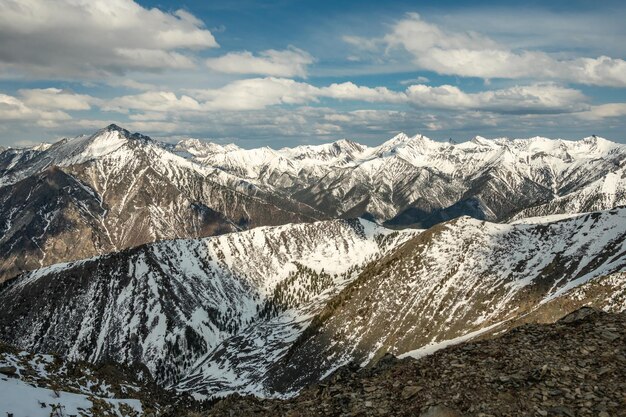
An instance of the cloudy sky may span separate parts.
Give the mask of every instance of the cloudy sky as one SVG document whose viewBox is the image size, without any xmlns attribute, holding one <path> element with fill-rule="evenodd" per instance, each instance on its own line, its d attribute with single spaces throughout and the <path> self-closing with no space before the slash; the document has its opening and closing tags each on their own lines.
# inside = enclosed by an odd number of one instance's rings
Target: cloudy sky
<svg viewBox="0 0 626 417">
<path fill-rule="evenodd" d="M 400 131 L 424 134 L 434 139 L 464 141 L 476 135 L 522 137 L 538 135 L 576 139 L 595 134 L 626 143 L 626 6 L 623 1 L 531 1 L 508 7 L 497 1 L 350 1 L 240 0 L 220 1 L 42 0 L 0 0 L 0 146 L 22 146 L 93 131 L 113 122 L 132 130 L 170 141 L 189 136 L 252 147 L 268 145 L 278 147 L 348 138 L 367 144 L 379 143 Z"/>
</svg>

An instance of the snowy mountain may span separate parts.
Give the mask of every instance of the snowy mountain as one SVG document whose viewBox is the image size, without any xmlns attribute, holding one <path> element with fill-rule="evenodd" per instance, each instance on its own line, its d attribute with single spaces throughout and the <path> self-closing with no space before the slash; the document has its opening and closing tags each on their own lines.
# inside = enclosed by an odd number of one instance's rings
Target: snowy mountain
<svg viewBox="0 0 626 417">
<path fill-rule="evenodd" d="M 90 259 L 43 268 L 6 283 L 0 288 L 0 332 L 4 340 L 32 351 L 58 351 L 72 358 L 93 361 L 113 360 L 128 364 L 143 363 L 160 382 L 201 398 L 238 392 L 265 396 L 290 395 L 352 360 L 366 366 L 386 353 L 419 355 L 455 341 L 507 328 L 526 320 L 551 320 L 588 303 L 610 310 L 626 310 L 626 207 L 587 214 L 522 220 L 511 224 L 496 224 L 464 217 L 423 230 L 392 231 L 365 220 L 341 220 L 261 228 L 204 239 L 165 241 Z"/>
<path fill-rule="evenodd" d="M 394 227 L 427 227 L 463 215 L 493 221 L 561 213 L 573 213 L 607 209 L 626 203 L 626 147 L 595 136 L 577 142 L 542 138 L 489 140 L 479 137 L 461 144 L 438 143 L 420 135 L 410 137 L 402 133 L 374 148 L 343 139 L 329 144 L 300 146 L 275 150 L 270 148 L 248 149 L 188 139 L 171 146 L 112 125 L 95 133 L 27 149 L 7 149 L 0 156 L 0 281 L 25 271 L 48 265 L 116 251 L 164 239 L 202 237 L 259 226 L 328 219 L 364 217 Z"/>
<path fill-rule="evenodd" d="M 495 334 L 528 321 L 551 321 L 587 303 L 613 312 L 626 310 L 626 207 L 626 147 L 595 136 L 572 142 L 542 138 L 490 140 L 478 137 L 461 144 L 439 143 L 422 136 L 399 135 L 373 148 L 343 139 L 334 143 L 277 149 L 249 149 L 188 139 L 172 146 L 112 125 L 95 133 L 27 149 L 8 149 L 0 152 L 0 339 L 32 353 L 58 352 L 70 360 L 144 366 L 160 384 L 202 398 L 245 392 L 263 396 L 289 396 L 351 362 L 368 367 L 385 354 L 420 356 L 459 341 Z M 28 389 L 11 380 L 6 390 Z"/>
<path fill-rule="evenodd" d="M 364 366 L 388 353 L 420 356 L 446 345 L 485 333 L 501 331 L 527 320 L 551 321 L 587 303 L 615 312 L 626 310 L 626 207 L 613 210 L 573 216 L 563 219 L 532 219 L 514 224 L 495 224 L 464 217 L 438 225 L 411 239 L 390 254 L 371 264 L 340 294 L 326 305 L 283 358 L 272 367 L 264 385 L 267 390 L 282 393 L 296 390 L 328 374 L 341 365 L 354 361 Z M 317 364 L 314 369 L 306 366 L 311 363 Z"/>
<path fill-rule="evenodd" d="M 283 195 L 288 195 L 333 217 L 350 217 L 363 216 L 387 222 L 394 226 L 416 225 L 426 227 L 462 215 L 493 221 L 505 220 L 524 210 L 533 215 L 542 215 L 608 209 L 626 202 L 625 187 L 626 147 L 595 136 L 579 141 L 554 140 L 538 137 L 527 139 L 486 139 L 481 137 L 459 144 L 435 142 L 421 135 L 410 137 L 404 134 L 398 135 L 377 147 L 369 147 L 345 140 L 329 144 L 273 150 L 269 148 L 245 150 L 232 145 L 221 146 L 196 140 L 179 142 L 178 151 L 187 150 L 191 159 L 205 166 L 216 167 L 260 186 L 266 186 Z"/>
<path fill-rule="evenodd" d="M 320 304 L 347 284 L 367 261 L 380 257 L 416 232 L 393 232 L 366 221 L 335 221 L 257 228 L 253 230 L 197 240 L 164 241 L 85 260 L 56 265 L 25 274 L 4 284 L 0 292 L 0 331 L 3 340 L 27 350 L 42 352 L 59 352 L 71 359 L 80 359 L 92 362 L 113 361 L 129 364 L 143 363 L 161 383 L 175 383 L 202 357 L 214 349 L 222 342 L 258 322 L 314 300 Z M 289 324 L 297 334 L 306 321 L 305 317 L 292 317 Z"/>
<path fill-rule="evenodd" d="M 0 155 L 0 265 L 0 282 L 20 272 L 59 262 L 79 259 L 165 239 L 207 236 L 262 225 L 271 225 L 315 220 L 326 216 L 285 196 L 276 195 L 219 169 L 203 166 L 172 153 L 161 143 L 112 125 L 91 135 L 62 140 L 48 147 L 25 150 L 8 150 Z"/>
</svg>

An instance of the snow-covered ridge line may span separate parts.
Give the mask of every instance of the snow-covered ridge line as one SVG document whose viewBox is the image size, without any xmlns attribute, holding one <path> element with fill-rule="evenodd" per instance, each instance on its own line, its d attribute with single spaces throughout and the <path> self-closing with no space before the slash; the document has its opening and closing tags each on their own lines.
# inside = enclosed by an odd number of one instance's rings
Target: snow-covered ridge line
<svg viewBox="0 0 626 417">
<path fill-rule="evenodd" d="M 288 164 L 288 161 L 308 165 L 344 165 L 350 163 L 357 165 L 371 159 L 389 156 L 407 147 L 413 148 L 423 155 L 438 153 L 453 154 L 472 152 L 489 153 L 495 151 L 507 151 L 515 153 L 538 154 L 542 153 L 555 154 L 569 153 L 576 156 L 605 154 L 620 149 L 626 149 L 626 145 L 620 144 L 595 135 L 578 140 L 552 139 L 538 136 L 525 139 L 494 138 L 490 139 L 479 136 L 465 142 L 458 143 L 436 141 L 420 134 L 409 136 L 404 133 L 400 133 L 378 146 L 369 146 L 345 139 L 317 145 L 302 145 L 277 149 L 267 147 L 244 149 L 233 143 L 222 145 L 199 139 L 185 139 L 178 142 L 174 148 L 178 152 L 203 163 L 231 163 L 255 160 L 257 164 L 270 159 L 276 159 L 274 165 Z"/>
<path fill-rule="evenodd" d="M 139 247 L 127 249 L 126 251 L 149 250 L 159 250 L 160 247 L 201 245 L 219 247 L 235 241 L 252 241 L 261 242 L 268 235 L 279 235 L 285 233 L 301 232 L 305 237 L 308 230 L 335 224 L 344 224 L 359 229 L 364 238 L 374 240 L 378 237 L 384 237 L 394 233 L 409 236 L 418 233 L 422 230 L 394 230 L 383 227 L 376 223 L 362 218 L 348 220 L 331 220 L 308 223 L 289 223 L 277 226 L 261 226 L 253 229 L 229 232 L 216 236 L 211 236 L 203 238 L 184 238 L 166 239 L 151 243 L 144 244 Z M 39 268 L 22 275 L 19 279 L 19 286 L 31 280 L 36 280 L 46 275 L 54 273 L 90 262 L 99 262 L 117 256 L 115 252 L 71 261 L 59 263 Z M 230 258 L 222 258 L 222 262 L 229 263 Z M 342 264 L 341 268 L 348 268 Z M 327 266 L 332 268 L 332 263 Z"/>
<path fill-rule="evenodd" d="M 519 140 L 479 138 L 461 144 L 439 143 L 420 135 L 410 137 L 402 133 L 374 148 L 346 140 L 320 145 L 308 145 L 276 150 L 267 147 L 251 150 L 190 140 L 171 146 L 113 125 L 92 134 L 61 141 L 44 150 L 0 153 L 0 264 L 0 281 L 38 267 L 172 238 L 199 237 L 260 226 L 331 219 L 364 217 L 394 228 L 412 227 L 426 228 L 462 215 L 497 222 L 530 217 L 602 210 L 626 204 L 626 147 L 594 136 L 578 142 L 538 138 Z M 74 250 L 66 245 L 69 240 L 81 242 Z M 68 220 L 78 227 L 67 227 Z"/>
<path fill-rule="evenodd" d="M 353 361 L 365 366 L 390 353 L 397 355 L 421 355 L 471 337 L 514 325 L 531 313 L 535 313 L 540 317 L 558 317 L 587 303 L 617 311 L 626 309 L 623 273 L 626 269 L 626 206 L 610 210 L 590 213 L 556 221 L 518 224 L 499 224 L 463 217 L 436 226 L 411 239 L 384 258 L 368 266 L 346 291 L 320 313 L 313 329 L 298 341 L 288 355 L 274 367 L 266 385 L 267 392 L 291 392 L 317 380 L 340 366 Z M 202 390 L 200 382 L 196 380 L 196 387 Z"/>
<path fill-rule="evenodd" d="M 535 223 L 501 224 L 462 217 L 424 231 L 392 231 L 365 220 L 338 220 L 260 228 L 215 237 L 158 242 L 81 262 L 39 270 L 23 276 L 0 289 L 0 329 L 7 329 L 6 338 L 26 349 L 63 352 L 70 357 L 97 361 L 107 357 L 125 363 L 142 362 L 164 383 L 179 390 L 207 397 L 235 392 L 274 396 L 295 391 L 316 375 L 311 363 L 320 364 L 322 374 L 354 358 L 364 364 L 387 352 L 400 354 L 453 339 L 515 317 L 606 275 L 622 271 L 626 266 L 626 207 L 549 222 L 539 218 Z M 313 322 L 312 339 L 298 340 Z M 281 361 L 288 359 L 298 372 L 289 373 Z M 328 320 L 315 321 L 321 315 Z"/>
<path fill-rule="evenodd" d="M 297 289 L 297 294 L 307 300 L 330 296 L 326 290 L 345 284 L 354 271 L 370 260 L 376 259 L 418 232 L 389 230 L 365 220 L 333 220 L 329 221 L 258 228 L 246 231 L 205 238 L 162 241 L 80 261 L 55 265 L 24 274 L 4 285 L 0 291 L 0 311 L 17 313 L 22 303 L 12 297 L 32 298 L 30 291 L 62 291 L 61 297 L 43 297 L 29 307 L 28 319 L 7 327 L 7 332 L 15 332 L 16 340 L 7 335 L 2 336 L 25 349 L 62 352 L 70 358 L 92 361 L 110 359 L 129 364 L 140 362 L 146 364 L 154 376 L 164 383 L 175 381 L 202 356 L 226 339 L 236 335 L 256 320 L 263 320 L 259 313 L 275 295 L 275 289 L 289 276 L 298 284 L 299 275 L 319 274 L 325 278 L 313 287 L 306 283 Z M 55 312 L 50 315 L 40 315 L 40 308 Z M 43 331 L 42 338 L 33 331 L 36 327 Z M 59 339 L 59 333 L 68 336 Z M 69 292 L 60 289 L 71 287 Z"/>
</svg>

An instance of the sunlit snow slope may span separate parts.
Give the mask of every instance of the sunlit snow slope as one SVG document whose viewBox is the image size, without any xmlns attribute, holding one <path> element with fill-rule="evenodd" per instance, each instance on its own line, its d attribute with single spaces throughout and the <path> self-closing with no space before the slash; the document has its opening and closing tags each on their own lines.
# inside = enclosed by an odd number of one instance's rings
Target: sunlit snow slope
<svg viewBox="0 0 626 417">
<path fill-rule="evenodd" d="M 161 382 L 203 398 L 237 392 L 269 396 L 290 394 L 352 360 L 365 365 L 387 353 L 402 354 L 506 327 L 532 316 L 551 319 L 587 303 L 613 310 L 626 309 L 626 208 L 564 217 L 531 219 L 511 224 L 497 224 L 464 217 L 420 231 L 393 232 L 365 220 L 333 221 L 260 228 L 206 239 L 166 241 L 74 263 L 56 265 L 28 273 L 4 285 L 0 292 L 0 330 L 7 341 L 27 349 L 62 352 L 73 358 L 145 363 Z"/>
<path fill-rule="evenodd" d="M 62 353 L 73 359 L 82 359 L 94 362 L 109 360 L 130 364 L 144 363 L 161 383 L 175 383 L 201 358 L 225 340 L 242 333 L 259 321 L 266 321 L 286 309 L 316 300 L 319 304 L 350 281 L 368 260 L 375 259 L 418 232 L 394 232 L 363 220 L 335 221 L 257 228 L 249 231 L 196 240 L 165 241 L 85 260 L 43 268 L 23 275 L 5 284 L 0 290 L 0 333 L 4 341 L 32 351 Z M 295 290 L 295 294 L 288 300 L 279 296 Z M 313 276 L 318 276 L 318 282 L 311 286 Z M 293 323 L 298 331 L 304 324 Z"/>
</svg>

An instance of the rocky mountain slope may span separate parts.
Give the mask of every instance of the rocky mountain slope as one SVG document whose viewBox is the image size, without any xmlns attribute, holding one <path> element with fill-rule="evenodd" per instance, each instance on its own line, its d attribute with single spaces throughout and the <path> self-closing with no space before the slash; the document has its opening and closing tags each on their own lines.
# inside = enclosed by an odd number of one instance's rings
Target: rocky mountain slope
<svg viewBox="0 0 626 417">
<path fill-rule="evenodd" d="M 60 262 L 79 259 L 165 239 L 208 236 L 261 225 L 273 225 L 325 218 L 322 214 L 289 198 L 271 193 L 215 168 L 202 166 L 169 152 L 164 145 L 139 134 L 132 134 L 114 124 L 91 135 L 62 140 L 52 145 L 25 150 L 7 150 L 0 155 L 0 282 L 21 272 Z"/>
<path fill-rule="evenodd" d="M 511 224 L 497 224 L 464 217 L 422 231 L 391 231 L 364 220 L 334 221 L 261 228 L 204 239 L 161 242 L 90 259 L 39 269 L 4 284 L 0 289 L 0 333 L 5 341 L 33 351 L 55 351 L 89 361 L 113 360 L 129 364 L 142 362 L 161 383 L 201 398 L 238 392 L 269 396 L 289 396 L 352 361 L 367 367 L 387 353 L 419 356 L 464 339 L 505 330 L 526 321 L 548 321 L 588 303 L 613 311 L 626 310 L 626 207 L 611 210 L 579 215 L 529 219 Z"/>
<path fill-rule="evenodd" d="M 414 231 L 394 232 L 363 220 L 335 221 L 258 228 L 248 231 L 197 240 L 165 241 L 84 260 L 42 268 L 5 283 L 0 289 L 0 332 L 3 340 L 27 350 L 42 352 L 56 351 L 70 358 L 93 362 L 112 361 L 128 364 L 143 363 L 161 384 L 175 384 L 201 358 L 226 340 L 285 311 L 293 312 L 300 306 L 319 305 L 309 315 L 291 317 L 289 325 L 295 337 L 327 299 L 344 287 L 366 263 L 383 255 L 413 235 Z"/>
<path fill-rule="evenodd" d="M 612 282 L 595 300 L 599 306 L 617 311 L 625 309 L 624 299 L 626 260 L 626 207 L 613 210 L 573 216 L 562 220 L 532 219 L 515 224 L 494 224 L 465 217 L 438 225 L 409 240 L 396 250 L 365 268 L 358 277 L 320 312 L 288 352 L 272 369 L 266 383 L 268 390 L 282 393 L 296 390 L 328 374 L 338 367 L 352 361 L 366 365 L 388 353 L 398 355 L 413 351 L 425 353 L 449 341 L 485 332 L 505 329 L 518 320 L 553 302 L 554 314 L 564 313 L 578 306 L 571 299 L 592 297 L 592 286 L 599 290 L 602 281 Z M 317 364 L 313 370 L 306 366 L 312 362 Z"/>
<path fill-rule="evenodd" d="M 362 369 L 357 365 L 348 365 L 339 369 L 323 381 L 308 388 L 295 398 L 287 400 L 273 400 L 234 396 L 222 400 L 207 415 L 214 416 L 232 415 L 237 416 L 389 416 L 449 417 L 492 416 L 592 416 L 596 417 L 623 416 L 626 408 L 626 313 L 610 314 L 583 308 L 550 325 L 531 324 L 518 327 L 496 338 L 470 342 L 449 348 L 418 360 L 410 358 L 398 360 L 392 356 L 384 356 L 374 367 Z"/>
</svg>

